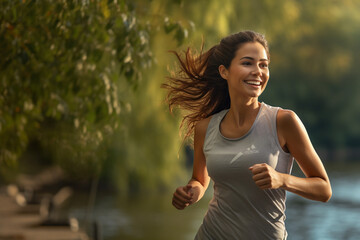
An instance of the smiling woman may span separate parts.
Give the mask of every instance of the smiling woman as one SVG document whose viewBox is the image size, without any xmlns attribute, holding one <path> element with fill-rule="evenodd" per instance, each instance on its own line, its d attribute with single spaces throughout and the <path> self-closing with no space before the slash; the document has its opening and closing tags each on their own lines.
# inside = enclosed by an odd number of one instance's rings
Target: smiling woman
<svg viewBox="0 0 360 240">
<path fill-rule="evenodd" d="M 170 82 L 163 85 L 169 90 L 168 99 L 170 107 L 179 106 L 189 111 L 184 120 L 188 128 L 188 137 L 194 131 L 194 164 L 192 177 L 187 185 L 178 187 L 174 193 L 172 203 L 178 209 L 182 209 L 202 199 L 211 178 L 214 183 L 214 196 L 195 239 L 287 239 L 287 232 L 285 226 L 285 207 L 286 191 L 290 191 L 308 199 L 326 202 L 330 199 L 332 193 L 328 176 L 320 159 L 314 149 L 303 125 L 294 112 L 258 102 L 258 98 L 265 89 L 269 79 L 269 68 L 270 57 L 266 39 L 260 34 L 249 30 L 226 37 L 208 51 L 195 57 L 188 48 L 183 58 L 175 52 L 181 67 L 180 75 L 169 78 Z M 305 175 L 305 179 L 290 175 L 294 158 Z"/>
<path fill-rule="evenodd" d="M 267 54 L 264 47 L 260 43 L 256 42 L 249 42 L 251 43 L 246 43 L 240 48 L 236 52 L 236 54 L 231 63 L 228 69 L 223 65 L 219 65 L 219 70 L 221 77 L 227 81 L 229 89 L 230 98 L 233 98 L 236 93 L 237 95 L 239 91 L 243 91 L 243 94 L 253 96 L 255 97 L 260 95 L 265 88 L 269 78 L 269 74 Z"/>
</svg>

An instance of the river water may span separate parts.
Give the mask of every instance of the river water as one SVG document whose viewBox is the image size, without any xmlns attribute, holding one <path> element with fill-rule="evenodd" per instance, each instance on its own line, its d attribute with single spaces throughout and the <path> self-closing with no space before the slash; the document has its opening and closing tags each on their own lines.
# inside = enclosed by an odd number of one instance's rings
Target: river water
<svg viewBox="0 0 360 240">
<path fill-rule="evenodd" d="M 125 198 L 112 195 L 99 194 L 93 212 L 93 217 L 99 224 L 103 240 L 136 240 L 140 239 L 151 240 L 192 240 L 201 223 L 213 191 L 209 190 L 200 202 L 187 208 L 186 210 L 180 211 L 171 206 L 171 193 L 158 195 L 130 197 Z M 304 199 L 291 193 L 287 193 L 286 225 L 290 240 L 333 240 L 360 240 L 360 183 L 359 164 L 353 165 L 343 164 L 329 166 L 328 173 L 332 184 L 333 196 L 327 204 Z M 84 206 L 89 196 L 79 195 L 70 210 L 70 215 L 83 220 L 87 210 Z M 295 169 L 295 175 L 300 171 Z"/>
</svg>

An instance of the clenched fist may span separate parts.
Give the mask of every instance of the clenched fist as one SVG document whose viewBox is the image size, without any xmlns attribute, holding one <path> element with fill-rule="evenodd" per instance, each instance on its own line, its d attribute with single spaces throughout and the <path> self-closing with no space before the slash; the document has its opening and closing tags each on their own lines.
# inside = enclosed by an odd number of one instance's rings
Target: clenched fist
<svg viewBox="0 0 360 240">
<path fill-rule="evenodd" d="M 261 163 L 263 164 L 256 164 L 250 167 L 249 169 L 252 173 L 253 175 L 253 179 L 256 185 L 261 189 L 276 189 L 282 187 L 284 184 L 284 179 L 283 174 L 278 172 L 272 168 L 272 167 L 265 163 Z"/>
</svg>

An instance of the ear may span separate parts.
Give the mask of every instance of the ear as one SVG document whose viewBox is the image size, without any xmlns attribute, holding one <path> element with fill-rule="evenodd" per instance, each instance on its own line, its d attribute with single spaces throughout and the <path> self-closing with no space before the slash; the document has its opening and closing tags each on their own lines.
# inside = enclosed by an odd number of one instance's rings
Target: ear
<svg viewBox="0 0 360 240">
<path fill-rule="evenodd" d="M 228 69 L 223 65 L 220 65 L 218 68 L 218 70 L 220 74 L 223 79 L 227 80 L 228 73 Z"/>
</svg>

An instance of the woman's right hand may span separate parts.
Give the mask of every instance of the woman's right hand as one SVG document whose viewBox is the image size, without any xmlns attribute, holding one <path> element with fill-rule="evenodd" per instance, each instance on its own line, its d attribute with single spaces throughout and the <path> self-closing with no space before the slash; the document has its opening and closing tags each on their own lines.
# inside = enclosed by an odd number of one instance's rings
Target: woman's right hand
<svg viewBox="0 0 360 240">
<path fill-rule="evenodd" d="M 180 210 L 182 210 L 194 202 L 193 196 L 192 185 L 188 184 L 189 185 L 178 187 L 176 190 L 173 195 L 172 203 L 174 207 Z"/>
</svg>

